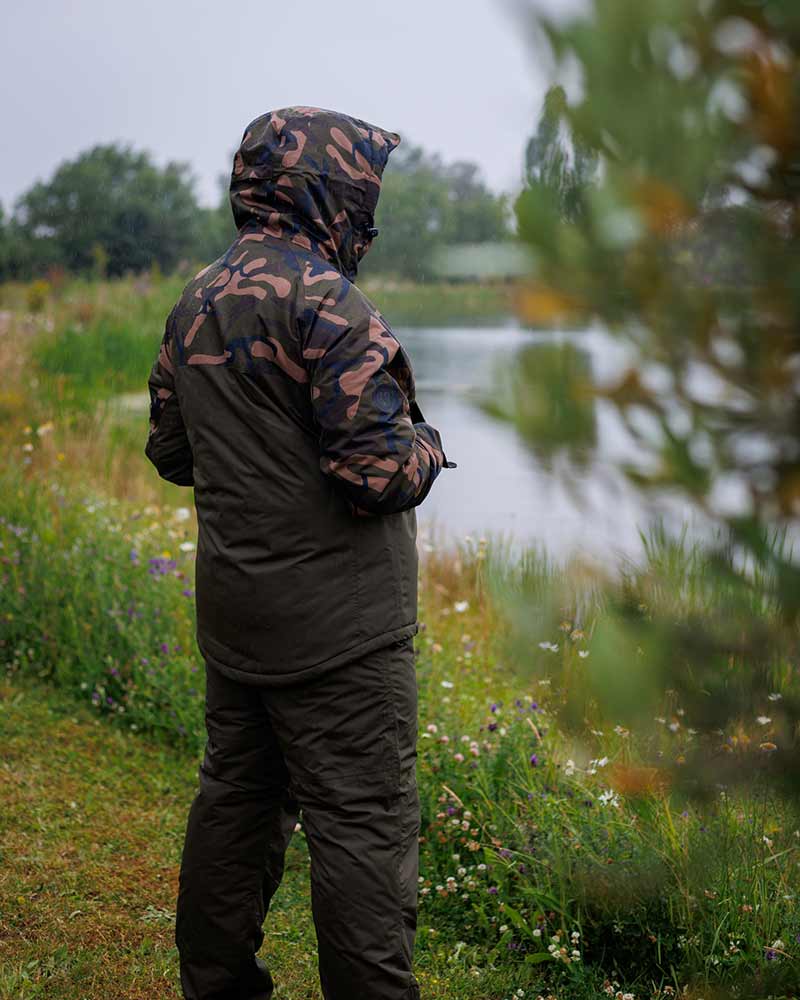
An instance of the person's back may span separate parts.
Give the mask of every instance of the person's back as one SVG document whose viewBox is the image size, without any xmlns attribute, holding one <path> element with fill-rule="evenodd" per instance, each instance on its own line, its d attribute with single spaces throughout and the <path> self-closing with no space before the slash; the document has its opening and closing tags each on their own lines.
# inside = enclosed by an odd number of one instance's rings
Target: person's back
<svg viewBox="0 0 800 1000">
<path fill-rule="evenodd" d="M 209 949 L 207 936 L 189 916 L 211 851 L 242 849 L 233 832 L 243 820 L 230 803 L 230 830 L 209 816 L 212 781 L 225 785 L 230 780 L 211 759 L 215 745 L 229 739 L 232 766 L 244 768 L 245 749 L 233 746 L 254 721 L 242 716 L 234 726 L 212 732 L 215 709 L 234 691 L 242 707 L 263 717 L 272 733 L 271 756 L 261 757 L 242 778 L 262 795 L 261 808 L 277 809 L 273 777 L 254 770 L 282 769 L 287 779 L 277 787 L 295 798 L 280 807 L 280 834 L 267 837 L 267 849 L 282 857 L 287 824 L 300 800 L 314 858 L 308 815 L 325 784 L 313 785 L 306 772 L 311 752 L 297 755 L 310 697 L 320 691 L 323 699 L 353 684 L 360 668 L 362 693 L 369 689 L 367 673 L 386 688 L 387 650 L 396 650 L 407 673 L 412 637 L 417 631 L 416 509 L 446 461 L 439 434 L 418 412 L 410 361 L 380 314 L 353 283 L 359 261 L 376 233 L 373 226 L 381 176 L 397 137 L 368 123 L 319 109 L 289 108 L 257 118 L 246 130 L 232 170 L 231 205 L 240 232 L 226 253 L 189 283 L 170 315 L 158 359 L 150 374 L 151 428 L 145 451 L 161 475 L 181 485 L 194 485 L 199 530 L 196 565 L 197 641 L 207 665 L 209 742 L 201 775 L 201 791 L 189 817 L 177 928 L 186 997 L 268 996 L 260 984 L 253 993 L 240 993 L 241 983 L 252 973 L 252 943 L 228 931 L 234 958 L 218 962 L 217 971 L 203 975 L 197 955 Z M 350 774 L 376 775 L 380 796 L 405 792 L 414 825 L 413 747 L 409 741 L 416 731 L 415 694 L 405 679 L 406 752 L 402 761 L 372 758 L 358 747 L 371 737 L 368 705 L 341 748 L 331 748 L 328 792 L 339 793 Z M 404 988 L 412 992 L 386 990 L 357 970 L 340 979 L 323 966 L 323 936 L 320 937 L 321 971 L 326 998 L 417 996 L 412 976 Z M 229 971 L 228 993 L 217 989 L 220 962 Z M 275 885 L 261 893 L 262 912 L 281 875 L 266 872 Z M 341 743 L 348 721 L 329 717 Z M 332 959 L 341 968 L 348 945 L 340 942 Z M 324 818 L 319 829 L 321 843 L 330 838 Z M 253 870 L 243 884 L 252 897 Z M 205 911 L 220 903 L 207 897 Z"/>
</svg>

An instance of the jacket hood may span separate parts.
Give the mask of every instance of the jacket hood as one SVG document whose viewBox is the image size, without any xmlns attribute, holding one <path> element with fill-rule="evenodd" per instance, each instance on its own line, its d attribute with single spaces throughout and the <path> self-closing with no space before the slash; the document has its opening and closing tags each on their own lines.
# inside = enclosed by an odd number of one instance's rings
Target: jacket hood
<svg viewBox="0 0 800 1000">
<path fill-rule="evenodd" d="M 359 261 L 369 247 L 383 171 L 391 151 L 400 143 L 400 136 L 353 117 L 319 108 L 293 107 L 265 113 L 248 125 L 234 160 L 229 197 L 237 227 L 256 225 L 275 237 L 283 238 L 332 262 L 350 281 L 355 278 Z"/>
</svg>

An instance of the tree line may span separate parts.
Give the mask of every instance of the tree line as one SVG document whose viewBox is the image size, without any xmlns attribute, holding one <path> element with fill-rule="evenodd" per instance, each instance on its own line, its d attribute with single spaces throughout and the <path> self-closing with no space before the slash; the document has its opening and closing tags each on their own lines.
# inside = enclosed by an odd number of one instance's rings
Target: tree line
<svg viewBox="0 0 800 1000">
<path fill-rule="evenodd" d="M 190 164 L 174 161 L 160 168 L 148 153 L 120 144 L 98 145 L 61 164 L 48 180 L 37 182 L 20 197 L 9 214 L 0 208 L 0 280 L 17 280 L 45 276 L 54 269 L 100 277 L 136 273 L 156 267 L 168 274 L 185 263 L 209 262 L 223 252 L 236 233 L 228 201 L 226 176 L 220 178 L 221 197 L 217 207 L 205 207 L 198 202 Z M 469 162 L 447 163 L 416 145 L 400 146 L 386 174 L 377 219 L 382 234 L 364 263 L 364 272 L 414 280 L 431 277 L 431 254 L 443 245 L 505 240 L 510 235 L 510 215 L 507 197 L 493 193 L 482 180 L 478 166 Z"/>
</svg>

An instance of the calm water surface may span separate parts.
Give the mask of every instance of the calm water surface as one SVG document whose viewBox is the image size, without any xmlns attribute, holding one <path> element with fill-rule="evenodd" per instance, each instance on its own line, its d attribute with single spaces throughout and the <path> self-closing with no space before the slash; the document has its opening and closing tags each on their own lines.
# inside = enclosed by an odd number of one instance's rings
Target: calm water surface
<svg viewBox="0 0 800 1000">
<path fill-rule="evenodd" d="M 514 364 L 516 354 L 528 344 L 571 339 L 586 352 L 594 377 L 605 382 L 623 369 L 627 358 L 621 344 L 600 330 L 553 334 L 534 333 L 511 326 L 500 328 L 402 328 L 394 330 L 413 361 L 419 402 L 426 418 L 440 430 L 447 457 L 459 464 L 456 470 L 443 470 L 417 515 L 422 533 L 442 538 L 489 535 L 503 536 L 514 544 L 539 544 L 560 561 L 572 554 L 588 555 L 604 561 L 620 552 L 635 557 L 642 553 L 638 531 L 659 511 L 673 525 L 683 521 L 688 513 L 669 498 L 663 498 L 657 511 L 648 511 L 612 467 L 612 459 L 636 453 L 631 439 L 608 404 L 595 404 L 598 446 L 593 466 L 581 479 L 580 499 L 564 485 L 562 477 L 544 470 L 512 427 L 483 413 L 476 404 L 477 396 L 492 386 L 492 370 L 496 364 Z"/>
</svg>

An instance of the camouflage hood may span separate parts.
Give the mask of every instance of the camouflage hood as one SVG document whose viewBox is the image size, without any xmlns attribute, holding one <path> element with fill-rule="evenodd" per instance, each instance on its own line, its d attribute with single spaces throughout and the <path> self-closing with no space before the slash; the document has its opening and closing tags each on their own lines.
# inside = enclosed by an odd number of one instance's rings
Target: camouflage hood
<svg viewBox="0 0 800 1000">
<path fill-rule="evenodd" d="M 383 171 L 391 151 L 401 142 L 398 135 L 349 116 L 317 108 L 294 107 L 266 113 L 249 124 L 234 159 L 229 195 L 237 228 L 254 226 L 323 256 L 353 281 L 360 260 L 369 247 Z"/>
</svg>

